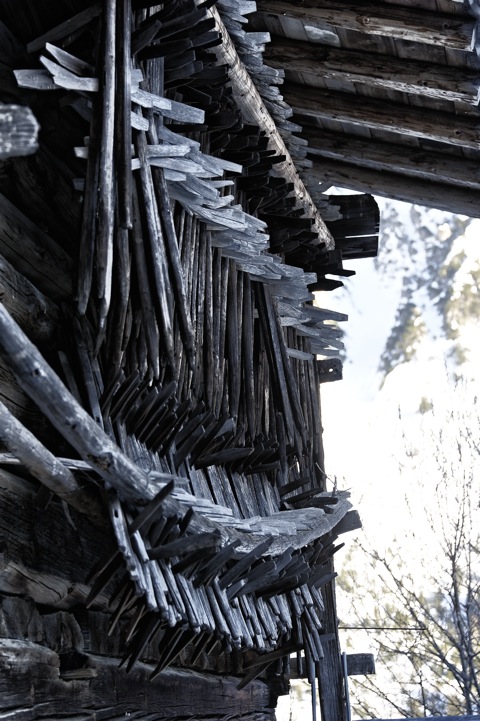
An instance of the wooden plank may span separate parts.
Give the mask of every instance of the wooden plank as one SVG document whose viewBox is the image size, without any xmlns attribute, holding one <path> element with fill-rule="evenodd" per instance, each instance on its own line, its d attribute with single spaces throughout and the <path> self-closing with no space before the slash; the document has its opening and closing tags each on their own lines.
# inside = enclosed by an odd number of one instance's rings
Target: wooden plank
<svg viewBox="0 0 480 721">
<path fill-rule="evenodd" d="M 46 715 L 60 719 L 91 717 L 92 713 L 116 721 L 120 721 L 126 714 L 143 716 L 147 710 L 155 709 L 155 718 L 170 719 L 185 715 L 195 717 L 200 713 L 206 719 L 227 716 L 232 719 L 241 717 L 243 721 L 275 721 L 271 688 L 264 681 L 255 681 L 242 691 L 237 690 L 238 678 L 208 674 L 178 669 L 167 669 L 154 680 L 149 680 L 155 666 L 140 663 L 128 674 L 125 667 L 118 668 L 118 659 L 88 655 L 85 660 L 92 672 L 89 678 L 72 682 L 61 678 L 59 655 L 51 649 L 32 642 L 14 639 L 1 639 L 0 644 L 0 711 L 7 712 L 14 708 L 17 715 L 35 721 Z"/>
<path fill-rule="evenodd" d="M 326 24 L 367 34 L 389 36 L 415 42 L 467 50 L 473 50 L 474 29 L 475 24 L 471 17 L 458 17 L 429 12 L 414 8 L 405 9 L 397 7 L 382 8 L 379 4 L 362 3 L 360 7 L 344 0 L 339 0 L 334 3 L 329 0 L 307 0 L 300 6 L 284 0 L 258 0 L 257 11 L 264 14 L 300 19 L 307 26 L 321 27 Z"/>
<path fill-rule="evenodd" d="M 309 154 L 316 163 L 323 159 L 338 161 L 376 170 L 390 171 L 393 165 L 397 173 L 440 183 L 445 183 L 474 189 L 480 187 L 480 167 L 477 161 L 435 152 L 430 152 L 399 144 L 365 141 L 359 138 L 332 133 L 314 131 L 307 126 L 304 130 L 304 136 L 309 140 Z"/>
<path fill-rule="evenodd" d="M 316 85 L 319 78 L 364 84 L 380 89 L 390 89 L 407 93 L 412 93 L 440 99 L 464 101 L 473 104 L 478 103 L 480 72 L 455 69 L 375 54 L 302 43 L 282 42 L 278 41 L 267 46 L 264 56 L 266 62 L 274 67 L 285 68 L 287 81 L 292 81 L 292 72 L 301 73 L 306 85 Z"/>
<path fill-rule="evenodd" d="M 102 5 L 99 1 L 74 16 L 69 18 L 54 28 L 48 31 L 43 35 L 32 41 L 27 46 L 27 51 L 30 55 L 43 48 L 47 42 L 54 42 L 63 38 L 83 27 L 87 24 L 94 18 L 101 14 L 102 10 Z"/>
<path fill-rule="evenodd" d="M 428 183 L 421 179 L 410 178 L 400 174 L 391 172 L 374 170 L 336 161 L 324 160 L 315 164 L 309 172 L 309 181 L 322 183 L 328 180 L 330 184 L 360 192 L 373 193 L 380 196 L 440 209 L 473 217 L 480 217 L 480 208 L 478 191 L 472 189 L 460 188 L 453 185 L 437 183 Z"/>
<path fill-rule="evenodd" d="M 223 44 L 213 49 L 217 57 L 217 62 L 228 66 L 229 78 L 232 84 L 233 97 L 245 121 L 257 124 L 261 130 L 266 132 L 269 139 L 269 147 L 275 150 L 277 155 L 284 155 L 287 160 L 275 166 L 275 173 L 280 174 L 289 182 L 293 183 L 299 206 L 303 208 L 305 216 L 314 218 L 315 222 L 314 230 L 318 233 L 319 240 L 325 243 L 328 248 L 334 247 L 332 238 L 302 181 L 299 177 L 289 152 L 275 124 L 243 63 L 242 63 L 215 7 L 208 11 L 215 20 L 215 28 L 223 37 Z"/>
<path fill-rule="evenodd" d="M 431 110 L 414 108 L 397 104 L 385 105 L 384 101 L 362 97 L 347 96 L 311 89 L 307 95 L 303 87 L 286 83 L 284 87 L 284 95 L 287 102 L 293 107 L 295 112 L 305 118 L 334 120 L 352 124 L 354 126 L 391 131 L 396 134 L 430 139 L 461 147 L 480 149 L 480 122 L 475 118 L 458 116 Z"/>
</svg>

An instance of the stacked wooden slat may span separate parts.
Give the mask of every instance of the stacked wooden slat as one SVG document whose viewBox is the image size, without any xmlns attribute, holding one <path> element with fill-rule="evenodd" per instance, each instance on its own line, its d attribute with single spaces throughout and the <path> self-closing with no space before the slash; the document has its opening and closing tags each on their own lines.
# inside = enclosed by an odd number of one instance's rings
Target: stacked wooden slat
<svg viewBox="0 0 480 721">
<path fill-rule="evenodd" d="M 58 92 L 68 122 L 79 123 L 84 132 L 71 165 L 86 161 L 85 175 L 74 183 L 83 198 L 81 233 L 76 250 L 76 290 L 72 295 L 69 280 L 50 272 L 44 287 L 62 281 L 61 290 L 50 294 L 68 302 L 58 356 L 67 391 L 6 313 L 2 313 L 2 355 L 21 386 L 85 462 L 81 472 L 103 479 L 118 550 L 95 571 L 89 603 L 93 603 L 120 574 L 111 627 L 128 618 L 127 664 L 130 668 L 156 633 L 159 650 L 157 673 L 173 663 L 188 645 L 193 658 L 216 647 L 254 652 L 244 682 L 301 647 L 314 665 L 322 658 L 322 585 L 330 580 L 323 567 L 334 551 L 335 527 L 351 506 L 343 495 L 326 495 L 320 432 L 317 354 L 327 357 L 341 350 L 334 314 L 313 307 L 310 287 L 316 276 L 282 260 L 295 249 L 315 253 L 324 251 L 308 220 L 288 201 L 293 189 L 270 173 L 277 161 L 258 128 L 244 122 L 226 84 L 226 69 L 218 66 L 209 49 L 220 41 L 206 9 L 189 2 L 159 8 L 126 0 L 109 0 L 77 15 L 29 43 L 30 52 L 40 51 L 41 68 L 15 72 L 22 88 Z M 10 449 L 39 478 L 46 470 L 48 459 L 39 448 L 40 472 L 13 443 Z M 62 461 L 57 471 L 71 482 L 71 468 Z M 90 42 L 91 34 L 98 40 L 99 54 Z M 47 255 L 52 242 L 42 243 Z M 175 477 L 175 489 L 165 481 Z"/>
</svg>

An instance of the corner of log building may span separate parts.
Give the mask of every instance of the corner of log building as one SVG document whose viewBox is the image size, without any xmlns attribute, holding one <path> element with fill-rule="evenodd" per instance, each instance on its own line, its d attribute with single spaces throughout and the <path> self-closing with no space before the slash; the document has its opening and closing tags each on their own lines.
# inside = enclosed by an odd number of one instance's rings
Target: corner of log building
<svg viewBox="0 0 480 721">
<path fill-rule="evenodd" d="M 334 290 L 352 273 L 343 263 L 377 254 L 379 215 L 374 192 L 405 200 L 421 186 L 427 204 L 453 204 L 459 213 L 472 210 L 479 183 L 473 167 L 479 147 L 474 112 L 478 98 L 473 37 L 475 20 L 455 2 L 437 2 L 439 11 L 403 7 L 408 2 L 366 4 L 361 18 L 346 0 L 311 3 L 183 0 L 160 4 L 147 0 L 4 0 L 0 14 L 0 712 L 12 719 L 183 719 L 273 721 L 278 694 L 288 693 L 289 678 L 302 676 L 318 687 L 322 721 L 345 721 L 347 712 L 335 603 L 334 553 L 340 548 L 339 535 L 362 525 L 345 491 L 327 488 L 320 411 L 320 383 L 342 379 L 342 314 L 318 306 L 314 292 Z M 331 185 L 347 185 L 360 195 L 324 195 Z M 412 112 L 387 109 L 385 99 Z M 379 69 L 374 57 L 389 56 Z"/>
</svg>

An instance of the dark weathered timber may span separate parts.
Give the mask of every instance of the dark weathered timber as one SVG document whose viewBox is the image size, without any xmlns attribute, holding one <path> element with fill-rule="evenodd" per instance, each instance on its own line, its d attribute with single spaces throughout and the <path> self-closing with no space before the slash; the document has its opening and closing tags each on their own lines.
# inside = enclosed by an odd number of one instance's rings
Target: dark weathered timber
<svg viewBox="0 0 480 721">
<path fill-rule="evenodd" d="M 0 194 L 0 251 L 18 272 L 23 274 L 41 291 L 48 297 L 54 300 L 64 299 L 70 296 L 72 289 L 71 275 L 72 269 L 72 260 L 49 236 L 22 213 L 4 196 Z"/>
<path fill-rule="evenodd" d="M 373 170 L 391 172 L 394 166 L 395 172 L 413 178 L 460 187 L 476 189 L 480 188 L 480 171 L 478 161 L 465 158 L 457 158 L 439 151 L 433 152 L 409 146 L 346 136 L 342 137 L 337 134 L 322 130 L 317 130 L 305 125 L 304 136 L 309 140 L 309 156 L 315 165 L 322 162 L 322 159 L 337 161 Z"/>
<path fill-rule="evenodd" d="M 165 670 L 154 682 L 149 679 L 154 667 L 138 663 L 128 676 L 124 668 L 118 669 L 118 660 L 89 655 L 85 661 L 93 672 L 88 680 L 71 682 L 60 677 L 60 658 L 54 651 L 31 642 L 12 640 L 1 640 L 3 665 L 0 686 L 0 698 L 9 699 L 9 709 L 14 702 L 18 712 L 27 711 L 32 719 L 40 718 L 46 712 L 59 718 L 67 718 L 73 714 L 90 713 L 93 707 L 98 713 L 108 713 L 113 720 L 121 719 L 127 713 L 145 712 L 145 709 L 154 709 L 159 719 L 168 719 L 186 712 L 194 716 L 200 707 L 204 715 L 213 718 L 226 713 L 234 717 L 240 713 L 246 721 L 273 721 L 274 715 L 270 690 L 264 682 L 258 681 L 240 694 L 236 688 L 237 680 L 229 677 L 220 678 L 182 670 Z"/>
<path fill-rule="evenodd" d="M 103 526 L 96 526 L 84 515 L 71 508 L 69 524 L 63 505 L 53 499 L 45 506 L 39 493 L 40 484 L 0 469 L 0 520 L 1 534 L 4 541 L 4 553 L 0 567 L 0 592 L 10 594 L 30 597 L 39 603 L 60 609 L 66 609 L 84 602 L 89 592 L 87 574 L 98 560 L 100 548 L 104 554 L 109 551 L 113 554 L 117 550 L 111 532 Z M 97 606 L 107 608 L 107 597 L 103 595 L 97 598 Z M 12 525 L 12 518 L 16 518 L 16 523 Z"/>
<path fill-rule="evenodd" d="M 0 296 L 5 306 L 12 316 L 32 340 L 39 344 L 52 341 L 57 330 L 60 318 L 58 307 L 36 288 L 25 276 L 20 273 L 4 258 L 0 254 Z"/>
<path fill-rule="evenodd" d="M 480 212 L 477 190 L 459 187 L 454 185 L 438 183 L 426 183 L 420 178 L 409 177 L 399 173 L 360 167 L 355 165 L 325 159 L 317 161 L 309 174 L 311 181 L 327 182 L 329 186 L 333 185 L 347 188 L 361 192 L 374 192 L 381 196 L 411 203 L 418 203 L 450 212 L 465 214 L 469 217 L 479 217 Z"/>
<path fill-rule="evenodd" d="M 467 16 L 459 17 L 429 12 L 416 8 L 385 7 L 366 3 L 359 7 L 346 0 L 332 4 L 331 0 L 325 0 L 305 2 L 299 7 L 285 0 L 258 0 L 257 11 L 269 15 L 276 14 L 298 19 L 314 26 L 328 25 L 367 34 L 398 38 L 414 42 L 452 48 L 462 50 L 469 50 L 473 49 L 474 25 L 473 19 Z"/>
<path fill-rule="evenodd" d="M 458 69 L 424 63 L 357 51 L 337 49 L 333 47 L 312 45 L 308 43 L 281 41 L 266 45 L 265 61 L 275 67 L 286 68 L 286 79 L 291 79 L 294 73 L 302 73 L 302 77 L 307 85 L 316 86 L 318 77 L 328 80 L 336 80 L 346 83 L 356 83 L 377 88 L 415 94 L 445 100 L 466 102 L 474 105 L 478 103 L 479 84 L 480 80 L 478 72 L 465 70 L 461 74 Z"/>
<path fill-rule="evenodd" d="M 106 520 L 103 507 L 99 499 L 94 497 L 88 490 L 83 490 L 70 470 L 36 439 L 34 435 L 23 426 L 8 410 L 0 401 L 0 440 L 10 452 L 16 456 L 30 473 L 52 492 L 82 513 L 87 514 L 91 520 L 100 525 L 105 525 Z"/>
<path fill-rule="evenodd" d="M 69 393 L 58 377 L 41 356 L 35 347 L 20 330 L 2 305 L 0 309 L 0 324 L 1 328 L 0 353 L 18 377 L 20 384 L 32 397 L 55 426 L 90 463 L 106 478 L 118 477 L 119 488 L 129 498 L 141 500 L 149 497 L 149 483 L 146 475 L 115 446 L 94 421 L 79 405 Z"/>
</svg>

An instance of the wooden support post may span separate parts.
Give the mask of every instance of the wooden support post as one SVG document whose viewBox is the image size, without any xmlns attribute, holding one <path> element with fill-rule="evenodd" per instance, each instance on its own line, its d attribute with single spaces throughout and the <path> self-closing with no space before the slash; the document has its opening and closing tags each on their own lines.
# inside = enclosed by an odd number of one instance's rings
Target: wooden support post
<svg viewBox="0 0 480 721">
<path fill-rule="evenodd" d="M 312 126 L 316 118 L 350 123 L 361 127 L 391 132 L 391 133 L 438 141 L 457 146 L 480 150 L 480 123 L 476 116 L 454 116 L 434 110 L 422 109 L 391 103 L 387 106 L 384 101 L 324 91 L 314 88 L 309 88 L 308 94 L 304 86 L 290 83 L 284 85 L 284 97 L 295 113 L 312 118 Z"/>
<path fill-rule="evenodd" d="M 436 12 L 429 12 L 411 7 L 404 8 L 363 3 L 360 7 L 347 0 L 305 0 L 301 5 L 283 0 L 257 0 L 257 11 L 266 15 L 281 15 L 282 19 L 290 18 L 302 21 L 313 27 L 331 26 L 373 35 L 387 36 L 412 42 L 435 45 L 460 50 L 473 50 L 475 22 L 471 17 L 441 14 Z"/>
<path fill-rule="evenodd" d="M 444 100 L 465 102 L 474 105 L 478 104 L 480 75 L 475 71 L 436 65 L 429 63 L 406 60 L 395 57 L 298 42 L 277 39 L 274 43 L 267 45 L 264 57 L 267 64 L 277 68 L 285 68 L 287 82 L 292 76 L 292 72 L 301 73 L 307 85 L 318 86 L 318 78 L 356 83 L 386 90 L 394 90 Z"/>
</svg>

